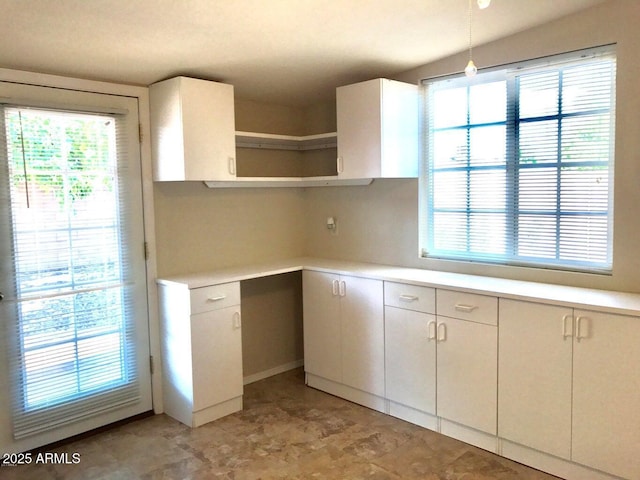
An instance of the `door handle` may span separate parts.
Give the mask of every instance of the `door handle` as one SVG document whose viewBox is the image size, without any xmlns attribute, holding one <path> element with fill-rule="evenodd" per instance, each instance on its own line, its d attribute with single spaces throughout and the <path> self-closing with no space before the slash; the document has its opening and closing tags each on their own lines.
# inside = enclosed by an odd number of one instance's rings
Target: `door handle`
<svg viewBox="0 0 640 480">
<path fill-rule="evenodd" d="M 334 296 L 338 296 L 339 294 L 339 280 L 333 280 L 332 283 L 332 295 Z"/>
<path fill-rule="evenodd" d="M 4 295 L 1 291 L 0 294 L 0 302 L 4 299 Z"/>
<path fill-rule="evenodd" d="M 428 326 L 428 335 L 427 339 L 430 341 L 432 340 L 436 340 L 436 322 L 434 321 L 430 321 L 427 326 Z"/>
<path fill-rule="evenodd" d="M 573 337 L 573 316 L 569 314 L 563 316 L 562 321 L 562 332 L 563 340 L 565 340 L 569 337 Z M 567 323 L 570 319 L 569 325 L 571 325 L 571 329 L 570 332 L 567 328 Z"/>
<path fill-rule="evenodd" d="M 583 320 L 585 324 L 586 323 L 585 329 L 589 327 L 588 321 L 590 320 L 586 317 L 580 316 L 578 316 L 576 320 L 576 333 L 575 337 L 577 341 L 578 342 L 579 342 L 583 339 L 588 337 L 589 334 L 587 330 L 586 335 L 583 330 Z"/>
<path fill-rule="evenodd" d="M 447 333 L 447 329 L 446 324 L 442 323 L 441 323 L 437 325 L 437 343 L 441 342 L 446 341 Z"/>
<path fill-rule="evenodd" d="M 241 328 L 241 320 L 240 313 L 238 312 L 234 312 L 233 317 L 233 329 L 237 329 L 236 330 Z"/>
</svg>

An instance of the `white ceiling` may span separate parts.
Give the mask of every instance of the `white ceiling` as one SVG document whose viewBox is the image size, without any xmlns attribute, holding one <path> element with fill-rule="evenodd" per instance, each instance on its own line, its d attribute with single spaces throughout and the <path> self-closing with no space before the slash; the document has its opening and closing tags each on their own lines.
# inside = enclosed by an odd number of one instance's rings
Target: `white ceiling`
<svg viewBox="0 0 640 480">
<path fill-rule="evenodd" d="M 468 0 L 0 0 L 0 67 L 132 84 L 145 85 L 176 75 L 187 75 L 223 81 L 234 85 L 238 97 L 290 105 L 307 105 L 331 96 L 336 86 L 404 71 L 466 49 L 468 40 Z M 493 0 L 489 9 L 479 11 L 474 0 L 473 35 L 475 44 L 485 43 L 597 4 L 604 0 Z"/>
</svg>

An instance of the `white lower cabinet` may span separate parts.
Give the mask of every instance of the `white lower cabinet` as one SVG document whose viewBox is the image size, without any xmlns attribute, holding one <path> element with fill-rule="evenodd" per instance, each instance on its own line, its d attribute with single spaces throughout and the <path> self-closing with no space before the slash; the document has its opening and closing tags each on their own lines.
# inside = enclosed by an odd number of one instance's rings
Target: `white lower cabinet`
<svg viewBox="0 0 640 480">
<path fill-rule="evenodd" d="M 338 275 L 329 273 L 305 270 L 303 276 L 304 339 L 305 367 L 309 384 L 325 390 L 327 380 L 335 383 L 334 387 L 348 390 L 353 401 L 368 404 L 367 400 L 362 400 L 360 393 L 369 394 L 380 398 L 384 398 L 384 338 L 382 281 L 369 279 Z M 334 390 L 329 393 L 341 394 Z M 309 383 L 309 375 L 314 376 Z"/>
<path fill-rule="evenodd" d="M 399 284 L 392 282 L 384 282 L 385 304 L 385 363 L 386 397 L 390 402 L 389 414 L 418 424 L 435 430 L 436 398 L 436 343 L 435 290 L 431 288 Z"/>
<path fill-rule="evenodd" d="M 386 395 L 390 402 L 390 414 L 437 430 L 436 416 L 491 435 L 496 435 L 497 335 L 497 299 L 492 297 L 385 282 L 385 329 Z M 440 311 L 452 316 L 440 316 Z M 453 314 L 467 318 L 453 318 Z"/>
<path fill-rule="evenodd" d="M 626 479 L 640 479 L 640 348 L 640 319 L 628 316 L 593 312 L 528 302 L 500 299 L 499 368 L 499 436 L 507 440 Z"/>
<path fill-rule="evenodd" d="M 195 427 L 242 409 L 243 381 L 240 296 L 239 282 L 223 284 L 189 290 L 185 285 L 160 285 L 159 292 L 160 302 L 164 401 L 165 413 L 187 425 Z"/>
<path fill-rule="evenodd" d="M 439 319 L 438 325 L 437 386 L 437 412 L 439 416 L 457 423 L 494 435 L 497 427 L 497 403 L 496 394 L 497 372 L 497 327 L 455 319 Z"/>
<path fill-rule="evenodd" d="M 430 331 L 435 330 L 435 316 L 433 315 L 389 306 L 385 306 L 385 313 L 386 397 L 392 401 L 432 415 L 436 415 L 436 348 L 435 339 L 430 339 Z"/>
<path fill-rule="evenodd" d="M 239 305 L 191 316 L 191 336 L 193 388 L 193 412 L 200 412 L 212 406 L 222 404 L 227 401 L 242 396 L 243 392 L 243 384 L 240 313 Z"/>
<path fill-rule="evenodd" d="M 339 276 L 304 270 L 303 275 L 303 316 L 304 366 L 306 372 L 336 382 L 342 382 L 342 350 L 340 304 L 336 297 L 335 282 L 339 282 Z"/>
<path fill-rule="evenodd" d="M 573 461 L 631 480 L 640 478 L 640 319 L 635 317 L 576 310 L 574 314 L 576 319 L 576 330 L 574 334 L 573 379 L 572 451 Z"/>
<path fill-rule="evenodd" d="M 437 415 L 450 421 L 493 435 L 497 432 L 497 298 L 493 297 L 438 289 L 437 294 L 437 396 Z M 451 317 L 442 316 L 441 311 Z"/>
<path fill-rule="evenodd" d="M 569 460 L 571 456 L 572 350 L 574 341 L 571 336 L 572 308 L 500 299 L 499 312 L 500 323 L 499 332 L 499 386 L 498 390 L 499 422 L 498 432 L 500 437 Z"/>
</svg>

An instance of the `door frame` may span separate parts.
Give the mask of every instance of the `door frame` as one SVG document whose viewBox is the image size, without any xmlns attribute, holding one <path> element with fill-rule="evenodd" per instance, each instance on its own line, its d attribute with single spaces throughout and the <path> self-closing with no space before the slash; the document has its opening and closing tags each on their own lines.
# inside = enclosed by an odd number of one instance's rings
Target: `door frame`
<svg viewBox="0 0 640 480">
<path fill-rule="evenodd" d="M 6 69 L 0 68 L 0 81 L 18 83 L 46 87 L 51 87 L 95 93 L 125 96 L 137 98 L 138 102 L 138 116 L 140 124 L 140 154 L 142 181 L 142 190 L 144 225 L 146 251 L 147 301 L 149 320 L 149 339 L 152 397 L 153 412 L 158 414 L 163 412 L 161 355 L 160 350 L 160 332 L 158 302 L 156 248 L 152 167 L 151 154 L 149 97 L 148 88 L 144 87 L 113 83 L 79 79 L 75 78 Z"/>
</svg>

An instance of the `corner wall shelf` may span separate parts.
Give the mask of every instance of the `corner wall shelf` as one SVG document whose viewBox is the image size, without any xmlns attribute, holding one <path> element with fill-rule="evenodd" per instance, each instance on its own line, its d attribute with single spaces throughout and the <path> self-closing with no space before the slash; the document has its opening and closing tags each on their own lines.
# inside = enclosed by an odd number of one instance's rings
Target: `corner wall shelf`
<svg viewBox="0 0 640 480">
<path fill-rule="evenodd" d="M 259 187 L 319 187 L 342 186 L 363 186 L 370 185 L 374 179 L 339 179 L 335 177 L 239 177 L 234 181 L 204 181 L 203 183 L 209 188 L 236 188 Z"/>
<path fill-rule="evenodd" d="M 270 149 L 283 150 L 296 150 L 300 151 L 324 149 L 337 147 L 337 133 L 333 132 L 304 136 L 299 136 L 235 131 L 236 148 Z"/>
</svg>

